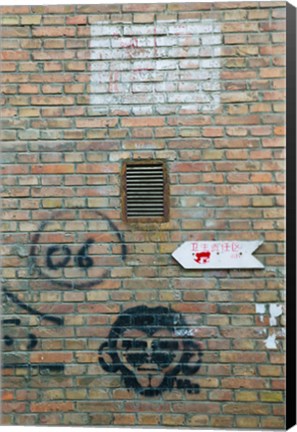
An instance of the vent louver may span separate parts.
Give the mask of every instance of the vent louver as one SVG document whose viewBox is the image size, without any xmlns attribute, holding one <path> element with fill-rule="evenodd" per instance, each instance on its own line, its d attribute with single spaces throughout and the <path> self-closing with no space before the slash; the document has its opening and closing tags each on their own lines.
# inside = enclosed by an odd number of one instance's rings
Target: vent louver
<svg viewBox="0 0 297 432">
<path fill-rule="evenodd" d="M 124 168 L 124 212 L 126 221 L 140 220 L 143 221 L 156 221 L 161 222 L 167 220 L 168 214 L 168 200 L 166 191 L 168 191 L 168 185 L 165 165 L 163 161 L 146 161 L 144 162 L 126 162 Z"/>
</svg>

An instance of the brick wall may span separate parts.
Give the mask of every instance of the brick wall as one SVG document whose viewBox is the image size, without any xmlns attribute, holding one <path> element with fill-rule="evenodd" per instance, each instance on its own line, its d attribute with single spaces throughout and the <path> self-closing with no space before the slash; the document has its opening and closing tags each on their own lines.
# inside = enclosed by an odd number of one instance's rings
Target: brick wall
<svg viewBox="0 0 297 432">
<path fill-rule="evenodd" d="M 283 306 L 284 232 L 285 14 L 285 2 L 130 4 L 1 7 L 2 31 L 2 230 L 3 358 L 3 424 L 32 425 L 149 425 L 225 428 L 284 428 L 283 384 L 284 316 Z M 170 221 L 165 223 L 124 223 L 121 212 L 121 161 L 155 159 L 166 160 L 170 182 Z M 245 270 L 185 270 L 170 256 L 183 241 L 261 240 L 264 244 L 255 252 L 265 269 Z"/>
</svg>

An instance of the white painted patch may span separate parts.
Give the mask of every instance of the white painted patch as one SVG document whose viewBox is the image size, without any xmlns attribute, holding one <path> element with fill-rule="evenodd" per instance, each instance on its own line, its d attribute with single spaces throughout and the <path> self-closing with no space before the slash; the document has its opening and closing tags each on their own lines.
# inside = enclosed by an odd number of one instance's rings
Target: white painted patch
<svg viewBox="0 0 297 432">
<path fill-rule="evenodd" d="M 195 330 L 193 329 L 175 329 L 175 335 L 178 336 L 183 336 L 181 337 L 188 336 L 194 336 L 195 334 Z"/>
<path fill-rule="evenodd" d="M 265 344 L 267 349 L 277 349 L 276 336 L 276 334 L 271 334 L 273 335 L 267 336 L 269 337 L 265 340 L 264 341 Z"/>
<path fill-rule="evenodd" d="M 265 328 L 257 330 L 256 330 L 259 335 L 266 335 L 267 333 L 267 329 Z"/>
<path fill-rule="evenodd" d="M 286 335 L 286 329 L 284 328 L 279 329 L 276 333 L 271 333 L 273 334 L 269 335 L 267 339 L 265 340 L 264 341 L 266 348 L 271 349 L 277 349 L 278 347 L 277 338 L 284 338 Z"/>
<path fill-rule="evenodd" d="M 260 314 L 260 321 L 262 322 L 264 321 L 264 317 L 266 306 L 265 304 L 258 304 L 254 305 L 256 306 L 256 313 Z"/>
<path fill-rule="evenodd" d="M 277 321 L 276 318 L 282 315 L 283 311 L 282 305 L 276 304 L 270 304 L 269 306 L 270 320 L 269 318 L 270 326 L 275 326 L 277 325 Z"/>
<path fill-rule="evenodd" d="M 108 115 L 123 105 L 131 113 L 136 106 L 149 105 L 153 107 L 153 111 L 157 112 L 157 105 L 170 104 L 176 113 L 179 105 L 182 104 L 182 110 L 193 109 L 198 113 L 212 112 L 220 106 L 220 91 L 221 45 L 222 39 L 220 24 L 214 20 L 197 20 L 190 23 L 181 21 L 174 23 L 163 22 L 147 25 L 121 23 L 112 25 L 105 21 L 99 21 L 91 25 L 91 78 L 90 103 L 98 112 L 108 105 Z M 193 90 L 182 90 L 178 87 L 180 83 L 188 83 L 194 86 Z"/>
</svg>

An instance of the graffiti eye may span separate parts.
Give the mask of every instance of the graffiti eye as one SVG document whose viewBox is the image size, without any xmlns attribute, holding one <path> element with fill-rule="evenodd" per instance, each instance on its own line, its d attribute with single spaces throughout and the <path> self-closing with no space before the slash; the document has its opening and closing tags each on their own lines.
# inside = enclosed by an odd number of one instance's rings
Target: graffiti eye
<svg viewBox="0 0 297 432">
<path fill-rule="evenodd" d="M 173 352 L 178 350 L 178 342 L 177 342 L 173 340 L 162 340 L 158 341 L 154 341 L 153 346 L 153 352 L 152 359 L 153 363 L 157 364 L 161 369 L 163 369 L 167 367 L 173 362 L 176 355 L 176 354 Z"/>
<path fill-rule="evenodd" d="M 147 345 L 145 341 L 137 340 L 133 339 L 131 340 L 127 340 L 123 341 L 123 346 L 126 350 L 127 351 L 126 358 L 128 362 L 129 363 L 134 367 L 138 367 L 140 366 L 147 361 L 148 355 L 147 357 L 146 351 Z"/>
<path fill-rule="evenodd" d="M 174 353 L 171 353 L 159 351 L 155 351 L 152 355 L 152 362 L 158 365 L 159 368 L 162 369 L 166 368 L 174 361 L 175 355 Z"/>
<path fill-rule="evenodd" d="M 147 343 L 145 341 L 137 340 L 133 340 L 132 343 L 132 347 L 130 347 L 134 350 L 138 350 L 145 351 L 145 350 L 147 347 Z"/>
<path fill-rule="evenodd" d="M 144 352 L 135 353 L 137 352 L 132 352 L 128 354 L 126 358 L 127 358 L 128 363 L 129 363 L 134 367 L 136 368 L 142 365 L 148 361 L 148 355 Z"/>
<path fill-rule="evenodd" d="M 174 340 L 160 340 L 158 343 L 158 347 L 160 350 L 167 351 L 173 351 L 178 350 L 178 342 Z"/>
<path fill-rule="evenodd" d="M 138 350 L 145 351 L 145 350 L 147 346 L 146 342 L 141 340 L 131 339 L 132 340 L 126 339 L 128 340 L 124 340 L 122 343 L 123 348 L 128 351 L 129 350 L 133 349 L 134 350 Z"/>
</svg>

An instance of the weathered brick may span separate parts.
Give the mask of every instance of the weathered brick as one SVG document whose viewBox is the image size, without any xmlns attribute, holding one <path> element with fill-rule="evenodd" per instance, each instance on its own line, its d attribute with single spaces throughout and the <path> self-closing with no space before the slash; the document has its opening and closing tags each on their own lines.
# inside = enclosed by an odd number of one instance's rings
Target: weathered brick
<svg viewBox="0 0 297 432">
<path fill-rule="evenodd" d="M 184 415 L 174 414 L 164 414 L 163 417 L 163 424 L 167 426 L 178 426 L 184 424 L 185 417 Z"/>
<path fill-rule="evenodd" d="M 40 15 L 24 15 L 26 16 L 21 16 L 21 25 L 40 25 L 41 23 L 42 16 Z"/>
<path fill-rule="evenodd" d="M 260 422 L 259 417 L 257 417 L 253 415 L 254 416 L 244 416 L 246 417 L 241 416 L 237 416 L 236 419 L 236 425 L 242 428 L 256 428 L 259 426 Z"/>
<path fill-rule="evenodd" d="M 8 319 L 21 317 L 20 325 L 2 325 L 14 339 L 14 345 L 5 345 L 5 359 L 19 363 L 19 368 L 3 369 L 4 424 L 28 425 L 161 426 L 232 428 L 284 428 L 284 359 L 282 354 L 265 346 L 269 321 L 269 304 L 280 304 L 284 297 L 284 281 L 281 275 L 284 266 L 285 164 L 285 20 L 286 6 L 284 2 L 239 2 L 195 3 L 1 6 L 2 70 L 2 179 L 2 276 L 9 292 L 35 310 L 37 314 L 21 308 L 7 296 L 2 308 Z M 99 347 L 103 344 L 103 359 L 110 362 L 107 349 L 111 326 L 127 308 L 144 305 L 151 307 L 169 307 L 182 316 L 189 327 L 182 329 L 203 352 L 201 369 L 191 375 L 178 374 L 173 390 L 164 389 L 156 398 L 139 395 L 122 380 L 121 372 L 105 371 L 99 361 Z M 159 159 L 166 161 L 170 183 L 170 220 L 165 223 L 127 223 L 122 220 L 122 163 L 131 159 L 140 161 Z M 172 252 L 186 240 L 229 240 L 230 232 L 237 239 L 249 241 L 263 236 L 264 242 L 257 252 L 266 268 L 259 270 L 185 270 L 171 258 Z M 283 350 L 284 338 L 283 327 L 275 328 L 277 348 Z M 199 394 L 180 388 L 195 383 L 200 385 Z M 255 303 L 266 304 L 264 316 L 256 312 Z M 33 345 L 36 334 L 37 345 L 27 350 L 29 333 Z M 284 326 L 284 312 L 276 321 Z M 31 362 L 29 370 L 19 362 Z M 50 319 L 63 319 L 63 326 Z M 84 267 L 89 257 L 93 265 Z M 193 364 L 198 353 L 193 349 Z"/>
<path fill-rule="evenodd" d="M 260 393 L 260 400 L 266 402 L 282 402 L 283 400 L 283 396 L 282 392 L 274 391 L 263 391 L 261 392 Z"/>
</svg>

